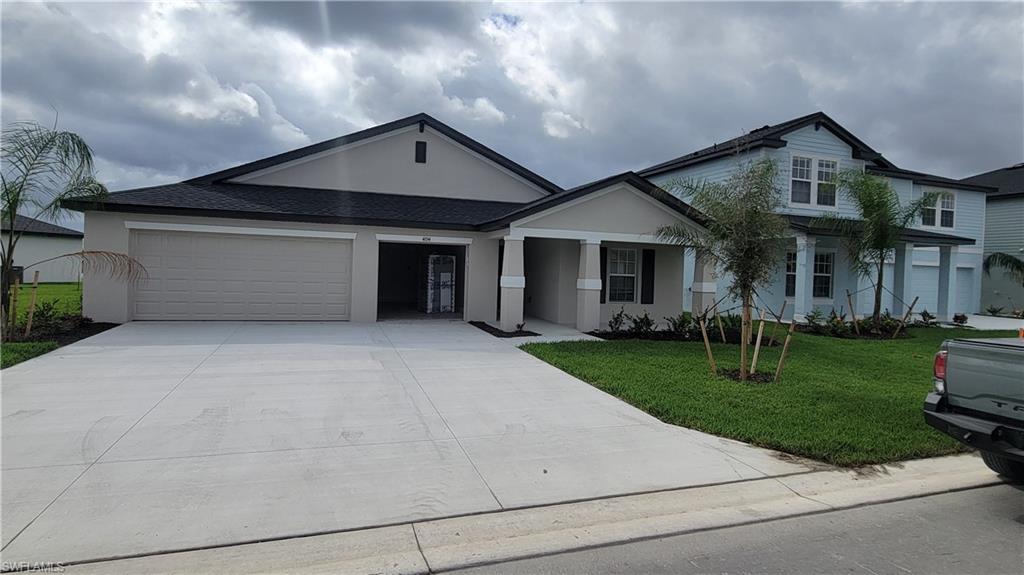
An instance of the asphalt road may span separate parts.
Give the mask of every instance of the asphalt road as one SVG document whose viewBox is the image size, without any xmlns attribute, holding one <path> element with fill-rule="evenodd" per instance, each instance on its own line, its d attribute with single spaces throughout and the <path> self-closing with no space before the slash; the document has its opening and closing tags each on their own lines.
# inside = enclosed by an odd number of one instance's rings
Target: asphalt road
<svg viewBox="0 0 1024 575">
<path fill-rule="evenodd" d="M 603 574 L 634 573 L 653 574 L 762 573 L 799 574 L 837 573 L 890 574 L 1024 574 L 1024 485 L 1001 485 L 990 487 L 823 514 L 620 545 L 461 570 L 459 574 Z"/>
</svg>

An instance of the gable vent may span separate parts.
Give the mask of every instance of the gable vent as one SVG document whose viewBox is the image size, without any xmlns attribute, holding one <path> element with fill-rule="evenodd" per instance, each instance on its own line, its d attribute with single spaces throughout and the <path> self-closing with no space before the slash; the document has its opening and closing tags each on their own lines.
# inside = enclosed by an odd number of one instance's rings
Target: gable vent
<svg viewBox="0 0 1024 575">
<path fill-rule="evenodd" d="M 427 142 L 423 141 L 415 141 L 415 163 L 426 163 Z"/>
</svg>

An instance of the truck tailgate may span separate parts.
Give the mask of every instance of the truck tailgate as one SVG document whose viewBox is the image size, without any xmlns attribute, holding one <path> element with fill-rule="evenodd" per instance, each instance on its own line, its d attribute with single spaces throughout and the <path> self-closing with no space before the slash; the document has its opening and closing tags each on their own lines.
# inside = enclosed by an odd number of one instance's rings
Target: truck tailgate
<svg viewBox="0 0 1024 575">
<path fill-rule="evenodd" d="M 955 407 L 1017 420 L 1024 420 L 1024 339 L 996 339 L 951 340 L 946 343 L 948 352 L 946 386 L 948 403 Z"/>
</svg>

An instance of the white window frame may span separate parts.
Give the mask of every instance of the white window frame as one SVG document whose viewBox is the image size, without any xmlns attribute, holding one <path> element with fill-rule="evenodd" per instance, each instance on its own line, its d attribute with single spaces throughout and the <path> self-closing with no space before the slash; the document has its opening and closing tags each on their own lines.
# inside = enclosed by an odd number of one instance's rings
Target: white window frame
<svg viewBox="0 0 1024 575">
<path fill-rule="evenodd" d="M 835 204 L 831 205 L 818 203 L 818 193 L 819 161 L 827 161 L 835 163 L 836 176 L 842 168 L 839 158 L 799 152 L 791 152 L 789 162 L 789 170 L 787 182 L 787 206 L 795 208 L 818 208 L 833 211 L 838 211 L 839 193 L 837 186 Z M 796 157 L 809 159 L 811 163 L 810 186 L 810 203 L 794 202 L 792 198 L 793 186 L 793 159 Z M 801 178 L 800 181 L 808 181 Z"/>
<path fill-rule="evenodd" d="M 935 212 L 935 222 L 933 225 L 925 224 L 923 212 L 920 217 L 920 224 L 922 228 L 938 230 L 955 230 L 957 221 L 956 211 L 957 199 L 956 192 L 952 190 L 938 189 L 925 189 L 923 193 L 934 193 L 938 195 L 935 205 L 924 209 L 933 209 Z M 951 212 L 953 219 L 953 226 L 943 226 L 941 217 L 943 212 Z M 947 197 L 952 199 L 952 208 L 947 208 L 942 207 L 942 202 Z"/>
<path fill-rule="evenodd" d="M 797 259 L 798 258 L 798 254 L 796 250 L 787 250 L 784 262 L 784 280 L 783 287 L 784 297 L 791 300 L 795 297 L 795 289 L 799 267 Z M 793 276 L 794 280 L 794 295 L 789 295 L 786 290 L 789 276 Z M 789 272 L 789 260 L 791 254 L 793 257 L 793 271 Z"/>
<path fill-rule="evenodd" d="M 636 303 L 639 291 L 638 268 L 640 264 L 638 250 L 633 248 L 609 247 L 607 255 L 608 282 L 607 299 L 607 303 Z M 633 281 L 633 298 L 628 300 L 620 299 L 613 299 L 611 280 L 612 277 L 630 277 Z M 630 274 L 626 273 L 613 273 L 612 269 L 613 255 L 617 252 L 631 252 L 633 255 L 634 273 Z"/>
<path fill-rule="evenodd" d="M 811 259 L 811 281 L 808 287 L 812 297 L 812 300 L 822 302 L 835 300 L 835 280 L 836 258 L 836 252 L 832 250 L 823 249 L 825 250 L 816 250 Z M 829 277 L 829 296 L 818 296 L 814 295 L 814 277 Z M 816 267 L 816 259 L 818 255 L 826 255 L 830 256 L 830 268 L 828 274 L 818 273 Z"/>
</svg>

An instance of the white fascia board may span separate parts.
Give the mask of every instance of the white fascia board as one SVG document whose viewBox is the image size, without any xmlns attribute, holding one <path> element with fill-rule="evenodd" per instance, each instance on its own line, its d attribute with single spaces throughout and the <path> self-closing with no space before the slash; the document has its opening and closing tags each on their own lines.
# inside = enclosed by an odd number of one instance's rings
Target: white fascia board
<svg viewBox="0 0 1024 575">
<path fill-rule="evenodd" d="M 190 232 L 205 233 L 289 237 L 321 238 L 330 239 L 354 239 L 357 234 L 353 232 L 279 228 L 264 228 L 218 225 L 194 224 L 167 222 L 124 221 L 125 229 Z"/>
<path fill-rule="evenodd" d="M 403 234 L 382 234 L 378 233 L 375 238 L 380 242 L 407 243 L 449 244 L 450 245 L 469 245 L 473 242 L 473 238 L 463 237 L 430 236 Z"/>
<path fill-rule="evenodd" d="M 673 242 L 662 240 L 654 234 L 634 234 L 572 230 L 567 230 L 536 228 L 527 228 L 517 227 L 511 229 L 508 235 L 509 239 L 522 239 L 528 237 L 556 239 L 566 239 L 584 241 L 592 243 L 609 242 L 638 243 L 674 245 Z M 680 248 L 687 247 L 680 244 Z"/>
</svg>

